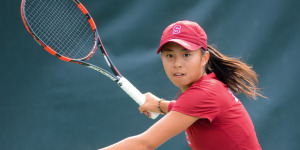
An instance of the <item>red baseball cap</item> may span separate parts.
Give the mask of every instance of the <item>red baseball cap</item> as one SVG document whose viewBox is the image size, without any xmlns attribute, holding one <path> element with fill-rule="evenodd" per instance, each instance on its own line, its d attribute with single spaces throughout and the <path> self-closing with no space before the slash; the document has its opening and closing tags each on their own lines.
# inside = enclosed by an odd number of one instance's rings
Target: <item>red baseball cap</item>
<svg viewBox="0 0 300 150">
<path fill-rule="evenodd" d="M 204 30 L 195 22 L 185 20 L 183 21 L 179 21 L 172 24 L 167 27 L 163 32 L 161 39 L 160 46 L 157 51 L 157 55 L 161 50 L 164 45 L 169 42 L 174 42 L 191 51 L 194 51 L 200 49 L 201 47 L 207 50 L 207 36 Z"/>
</svg>

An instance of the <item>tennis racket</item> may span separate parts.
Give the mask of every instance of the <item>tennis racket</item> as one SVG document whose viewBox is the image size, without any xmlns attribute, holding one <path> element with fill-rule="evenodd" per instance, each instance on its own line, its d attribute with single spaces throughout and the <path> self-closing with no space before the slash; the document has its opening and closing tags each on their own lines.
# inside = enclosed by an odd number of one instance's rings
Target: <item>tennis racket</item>
<svg viewBox="0 0 300 150">
<path fill-rule="evenodd" d="M 46 51 L 64 61 L 79 64 L 99 72 L 118 84 L 128 95 L 140 105 L 142 105 L 145 101 L 145 96 L 124 77 L 120 73 L 110 59 L 102 43 L 96 27 L 96 25 L 93 19 L 81 2 L 77 0 L 22 0 L 21 7 L 21 14 L 25 26 L 28 31 L 33 37 Z M 112 73 L 97 66 L 87 62 L 93 55 L 98 47 L 99 47 L 107 64 L 111 70 Z M 154 119 L 160 114 L 158 113 L 151 112 L 151 118 Z"/>
</svg>

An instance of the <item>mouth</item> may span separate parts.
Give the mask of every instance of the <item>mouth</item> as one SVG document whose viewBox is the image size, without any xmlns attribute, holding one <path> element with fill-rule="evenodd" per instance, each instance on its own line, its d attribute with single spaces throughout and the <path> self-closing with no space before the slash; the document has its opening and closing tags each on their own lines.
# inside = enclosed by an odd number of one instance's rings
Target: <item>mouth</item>
<svg viewBox="0 0 300 150">
<path fill-rule="evenodd" d="M 174 73 L 176 74 L 172 74 L 176 77 L 181 77 L 185 75 L 186 74 L 180 73 Z"/>
</svg>

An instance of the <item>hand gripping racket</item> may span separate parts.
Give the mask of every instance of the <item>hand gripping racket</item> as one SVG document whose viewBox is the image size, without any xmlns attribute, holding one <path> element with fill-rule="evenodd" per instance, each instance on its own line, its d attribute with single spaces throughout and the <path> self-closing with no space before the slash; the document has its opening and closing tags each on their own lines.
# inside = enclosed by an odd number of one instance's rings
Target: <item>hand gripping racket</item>
<svg viewBox="0 0 300 150">
<path fill-rule="evenodd" d="M 51 54 L 64 61 L 82 65 L 99 72 L 118 84 L 128 95 L 140 105 L 141 105 L 145 102 L 145 98 L 142 93 L 138 90 L 124 77 L 118 71 L 110 59 L 102 43 L 96 27 L 96 24 L 87 10 L 78 0 L 22 0 L 21 7 L 21 15 L 26 28 L 38 43 L 47 51 Z M 112 73 L 97 66 L 86 62 L 90 57 L 91 59 L 97 48 L 99 47 L 108 65 L 111 69 Z M 154 119 L 160 114 L 158 113 L 151 112 L 151 118 Z"/>
</svg>

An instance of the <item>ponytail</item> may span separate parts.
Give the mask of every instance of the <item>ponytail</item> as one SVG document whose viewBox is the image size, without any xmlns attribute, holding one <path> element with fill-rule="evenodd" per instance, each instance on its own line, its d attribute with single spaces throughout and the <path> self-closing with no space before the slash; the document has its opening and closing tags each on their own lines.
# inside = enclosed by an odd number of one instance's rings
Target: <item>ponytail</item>
<svg viewBox="0 0 300 150">
<path fill-rule="evenodd" d="M 214 48 L 212 46 L 208 45 L 208 52 L 210 53 L 210 57 L 207 64 L 205 69 L 207 73 L 209 73 L 214 72 L 217 78 L 225 84 L 234 92 L 239 94 L 240 93 L 244 93 L 245 95 L 254 99 L 258 96 L 265 97 L 259 93 L 259 88 L 257 87 L 258 83 L 257 75 L 255 71 L 254 70 L 253 71 L 251 66 L 249 66 L 241 61 L 239 59 L 235 58 L 228 57 L 222 54 Z"/>
</svg>

